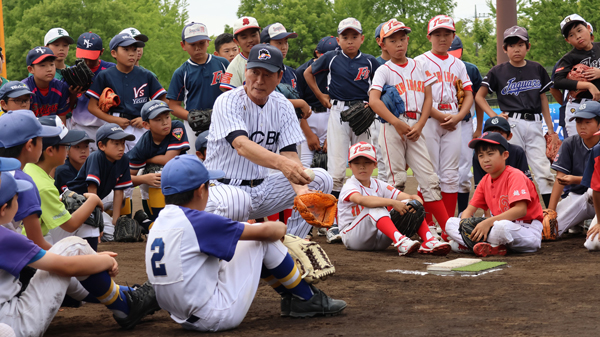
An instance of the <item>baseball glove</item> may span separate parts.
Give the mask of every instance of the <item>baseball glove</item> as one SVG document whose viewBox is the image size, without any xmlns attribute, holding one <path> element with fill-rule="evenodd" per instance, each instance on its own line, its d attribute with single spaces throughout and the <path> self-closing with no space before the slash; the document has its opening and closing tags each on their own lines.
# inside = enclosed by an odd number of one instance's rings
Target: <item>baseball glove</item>
<svg viewBox="0 0 600 337">
<path fill-rule="evenodd" d="M 399 117 L 400 115 L 405 113 L 405 106 L 404 101 L 399 94 L 397 87 L 392 86 L 388 85 L 384 85 L 381 97 L 381 100 L 385 103 L 386 107 L 395 117 Z M 387 122 L 382 117 L 378 117 L 381 122 Z"/>
<path fill-rule="evenodd" d="M 584 73 L 588 70 L 593 68 L 583 64 L 577 64 L 571 68 L 571 70 L 567 75 L 567 79 L 578 81 L 587 82 L 589 82 L 585 76 Z M 569 94 L 572 98 L 576 98 L 582 94 L 584 92 L 588 90 L 584 89 L 580 89 L 578 90 L 569 90 Z"/>
<path fill-rule="evenodd" d="M 157 173 L 162 171 L 164 166 L 163 165 L 155 164 L 146 164 L 144 168 L 144 170 L 143 174 Z"/>
<path fill-rule="evenodd" d="M 75 65 L 64 69 L 60 69 L 60 72 L 63 77 L 65 82 L 70 86 L 76 87 L 80 87 L 83 91 L 87 91 L 91 85 L 93 79 L 95 75 L 86 64 L 83 59 L 79 59 L 75 61 Z"/>
<path fill-rule="evenodd" d="M 459 111 L 461 109 L 463 101 L 465 96 L 465 92 L 463 88 L 463 85 L 462 80 L 458 79 L 457 79 L 455 83 L 455 85 L 457 93 L 457 99 Z"/>
<path fill-rule="evenodd" d="M 188 117 L 188 122 L 193 131 L 195 131 L 197 137 L 200 133 L 209 129 L 211 123 L 212 109 L 196 110 L 189 110 Z"/>
<path fill-rule="evenodd" d="M 548 241 L 552 241 L 557 240 L 558 236 L 558 230 L 557 213 L 553 210 L 547 209 L 543 211 L 544 218 L 543 216 L 543 223 L 542 240 Z"/>
<path fill-rule="evenodd" d="M 335 274 L 335 268 L 327 255 L 320 245 L 315 242 L 305 240 L 297 236 L 286 234 L 283 243 L 288 249 L 288 251 L 294 260 L 299 271 L 305 281 L 312 284 L 315 284 L 331 275 Z"/>
<path fill-rule="evenodd" d="M 340 117 L 342 122 L 348 122 L 350 126 L 354 133 L 358 136 L 368 131 L 375 118 L 376 115 L 371 108 L 367 105 L 361 104 L 356 104 L 348 109 L 341 112 L 341 116 Z"/>
<path fill-rule="evenodd" d="M 544 137 L 545 138 L 547 147 L 546 148 L 546 155 L 552 164 L 558 153 L 559 149 L 562 144 L 562 142 L 559 138 L 557 133 L 554 133 L 550 136 L 547 132 Z"/>
<path fill-rule="evenodd" d="M 327 171 L 327 159 L 328 161 L 327 153 L 322 151 L 315 151 L 313 154 L 313 158 L 311 166 L 311 168 L 322 168 Z"/>
<path fill-rule="evenodd" d="M 101 94 L 99 99 L 98 106 L 103 112 L 108 113 L 111 108 L 114 107 L 118 106 L 120 104 L 120 100 L 119 96 L 117 96 L 111 88 L 107 87 L 106 87 Z"/>
<path fill-rule="evenodd" d="M 471 250 L 472 250 L 476 242 L 471 241 L 471 234 L 477 225 L 478 224 L 486 219 L 485 217 L 472 217 L 470 218 L 462 219 L 460 222 L 459 230 L 462 238 L 466 246 Z"/>
<path fill-rule="evenodd" d="M 87 198 L 84 196 L 70 190 L 67 190 L 62 194 L 61 199 L 67 211 L 72 214 L 82 205 L 86 202 Z M 100 207 L 95 207 L 94 211 L 91 214 L 83 223 L 96 228 L 98 227 L 102 233 L 104 226 L 102 211 Z"/>
<path fill-rule="evenodd" d="M 142 228 L 137 221 L 133 219 L 126 216 L 121 216 L 117 221 L 114 232 L 114 241 L 119 242 L 135 242 L 142 241 Z"/>
<path fill-rule="evenodd" d="M 312 226 L 319 227 L 330 228 L 332 225 L 337 212 L 337 200 L 333 195 L 320 192 L 314 192 L 300 195 L 295 197 L 293 208 L 298 211 L 304 220 Z"/>
<path fill-rule="evenodd" d="M 300 99 L 299 93 L 290 85 L 285 83 L 281 83 L 277 85 L 276 90 L 284 95 L 286 99 L 290 100 L 291 99 Z M 301 109 L 299 108 L 295 108 L 295 111 L 299 120 L 303 118 L 303 114 Z"/>
<path fill-rule="evenodd" d="M 419 201 L 415 200 L 410 200 L 406 205 L 415 210 L 415 213 L 407 212 L 403 215 L 395 210 L 390 211 L 390 217 L 396 228 L 399 232 L 409 238 L 416 234 L 419 228 L 422 224 L 425 217 L 425 211 L 423 205 Z"/>
</svg>

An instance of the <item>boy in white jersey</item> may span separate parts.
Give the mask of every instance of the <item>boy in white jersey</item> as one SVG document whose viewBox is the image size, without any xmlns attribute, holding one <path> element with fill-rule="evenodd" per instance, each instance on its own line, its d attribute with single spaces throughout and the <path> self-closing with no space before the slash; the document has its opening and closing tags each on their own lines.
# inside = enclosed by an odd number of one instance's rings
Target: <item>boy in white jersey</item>
<svg viewBox="0 0 600 337">
<path fill-rule="evenodd" d="M 400 233 L 392 221 L 387 207 L 391 207 L 401 214 L 415 211 L 405 204 L 411 199 L 422 202 L 418 196 L 405 193 L 398 190 L 386 183 L 371 177 L 373 171 L 377 165 L 376 153 L 373 145 L 365 142 L 360 142 L 350 147 L 348 159 L 350 168 L 353 174 L 346 182 L 341 191 L 338 206 L 339 227 L 343 243 L 351 250 L 385 250 L 393 243 L 397 249 L 400 256 L 412 254 L 418 250 L 419 253 L 439 255 L 447 255 L 451 248 L 449 244 L 438 241 L 429 230 L 427 224 L 423 221 L 417 231 L 424 243 L 420 246 L 418 241 L 414 241 L 405 235 L 411 236 L 416 233 Z"/>
<path fill-rule="evenodd" d="M 235 328 L 242 322 L 252 302 L 261 277 L 282 295 L 281 316 L 308 317 L 319 315 L 336 315 L 346 307 L 345 301 L 331 299 L 321 291 L 303 280 L 293 260 L 280 240 L 285 235 L 286 225 L 280 222 L 269 222 L 253 225 L 242 223 L 204 211 L 209 197 L 208 180 L 223 178 L 225 171 L 208 171 L 195 155 L 182 155 L 174 158 L 163 167 L 161 185 L 167 206 L 160 213 L 149 235 L 146 250 L 146 271 L 154 287 L 159 305 L 168 311 L 173 319 L 187 329 L 202 331 L 217 331 Z"/>
<path fill-rule="evenodd" d="M 227 70 L 222 76 L 220 84 L 220 89 L 223 91 L 227 91 L 244 85 L 245 79 L 245 70 L 251 48 L 260 43 L 260 27 L 256 19 L 252 17 L 241 17 L 234 23 L 233 28 L 234 41 L 240 48 L 240 52 L 231 62 L 227 68 Z"/>
<path fill-rule="evenodd" d="M 426 211 L 433 214 L 440 223 L 445 223 L 448 219 L 442 199 L 439 179 L 433 168 L 428 151 L 425 138 L 420 135 L 430 114 L 432 101 L 431 85 L 438 79 L 433 75 L 426 76 L 421 65 L 412 59 L 406 57 L 407 48 L 411 29 L 395 19 L 392 19 L 382 25 L 380 47 L 392 58 L 376 70 L 369 94 L 369 103 L 374 112 L 386 121 L 382 125 L 379 137 L 379 144 L 388 167 L 388 175 L 387 182 L 399 190 L 404 190 L 407 178 L 406 165 L 410 166 L 420 186 Z M 396 90 L 406 106 L 404 112 L 389 110 L 381 99 L 384 87 L 389 90 Z"/>
<path fill-rule="evenodd" d="M 428 39 L 432 45 L 431 50 L 415 58 L 425 72 L 426 76 L 437 76 L 437 82 L 432 85 L 433 105 L 431 112 L 431 118 L 426 124 L 423 130 L 428 150 L 433 166 L 439 177 L 443 201 L 448 216 L 454 216 L 459 188 L 459 163 L 461 147 L 461 137 L 460 122 L 469 111 L 473 101 L 471 82 L 467 73 L 464 63 L 447 52 L 453 41 L 456 32 L 453 19 L 445 15 L 438 15 L 431 19 L 428 25 Z M 465 97 L 459 111 L 455 83 L 460 79 L 464 87 Z M 444 230 L 446 224 L 438 219 L 439 226 Z M 444 232 L 441 237 L 446 238 Z"/>
</svg>

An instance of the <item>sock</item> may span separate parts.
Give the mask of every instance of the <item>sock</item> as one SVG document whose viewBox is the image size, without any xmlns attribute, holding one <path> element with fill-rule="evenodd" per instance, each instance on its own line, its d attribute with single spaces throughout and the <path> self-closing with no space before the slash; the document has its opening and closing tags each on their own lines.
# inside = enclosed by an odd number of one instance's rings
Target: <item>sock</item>
<svg viewBox="0 0 600 337">
<path fill-rule="evenodd" d="M 459 214 L 465 210 L 467 208 L 469 200 L 470 193 L 458 193 L 458 212 Z"/>
<path fill-rule="evenodd" d="M 404 237 L 404 235 L 397 230 L 395 226 L 390 217 L 386 216 L 379 219 L 376 224 L 377 229 L 381 231 L 383 233 L 388 237 L 393 240 L 393 243 L 396 244 L 400 239 Z"/>
<path fill-rule="evenodd" d="M 425 203 L 424 199 L 425 200 L 421 192 L 422 191 L 418 191 L 418 196 L 424 201 L 424 207 L 425 207 L 426 211 L 425 220 L 428 225 L 433 223 L 433 217 L 431 212 L 427 210 L 427 209 L 425 206 L 426 201 Z"/>
<path fill-rule="evenodd" d="M 429 229 L 429 227 L 425 221 L 423 221 L 422 225 L 419 227 L 418 232 L 419 237 L 422 239 L 423 243 L 424 243 L 433 239 L 435 238 Z"/>
<path fill-rule="evenodd" d="M 263 265 L 262 267 L 261 276 L 260 276 L 264 281 L 268 283 L 269 286 L 273 287 L 274 290 L 281 295 L 287 293 L 287 289 L 281 283 L 278 279 L 273 276 L 267 268 Z"/>
<path fill-rule="evenodd" d="M 97 274 L 91 275 L 85 280 L 80 282 L 88 292 L 99 300 L 99 301 L 116 314 L 120 314 L 129 315 L 129 305 L 125 296 L 119 285 L 115 284 L 107 272 L 106 271 Z"/>
<path fill-rule="evenodd" d="M 312 299 L 313 293 L 308 283 L 303 280 L 297 268 L 293 259 L 288 252 L 281 264 L 273 269 L 268 269 L 269 273 L 273 276 L 286 288 L 286 292 L 289 292 L 305 300 Z"/>
<path fill-rule="evenodd" d="M 449 218 L 444 204 L 441 199 L 440 201 L 424 202 L 424 207 L 427 213 L 432 214 L 436 219 L 441 228 L 445 231 L 446 222 L 447 222 Z"/>
<path fill-rule="evenodd" d="M 550 201 L 551 195 L 552 194 L 542 194 L 542 198 L 544 202 L 546 209 L 548 206 Z"/>
<path fill-rule="evenodd" d="M 448 193 L 442 192 L 442 200 L 445 206 L 448 217 L 454 217 L 456 208 L 457 198 L 458 193 Z"/>
</svg>

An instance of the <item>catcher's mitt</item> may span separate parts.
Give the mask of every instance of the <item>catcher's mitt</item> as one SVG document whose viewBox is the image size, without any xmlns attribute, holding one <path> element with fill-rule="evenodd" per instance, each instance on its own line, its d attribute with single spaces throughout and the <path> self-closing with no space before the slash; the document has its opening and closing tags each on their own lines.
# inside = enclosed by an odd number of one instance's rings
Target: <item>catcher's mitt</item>
<svg viewBox="0 0 600 337">
<path fill-rule="evenodd" d="M 95 75 L 86 64 L 83 59 L 79 59 L 75 61 L 75 65 L 64 69 L 60 69 L 60 73 L 63 77 L 65 82 L 70 86 L 76 87 L 80 87 L 83 91 L 87 91 L 91 85 L 93 79 Z"/>
<path fill-rule="evenodd" d="M 456 91 L 457 91 L 457 95 L 458 109 L 460 110 L 462 106 L 463 101 L 465 96 L 465 92 L 463 88 L 463 85 L 462 80 L 458 79 L 457 79 L 455 83 Z"/>
<path fill-rule="evenodd" d="M 544 218 L 543 216 L 543 223 L 542 240 L 549 241 L 555 241 L 558 237 L 558 230 L 557 213 L 553 210 L 547 209 L 543 211 Z"/>
<path fill-rule="evenodd" d="M 472 217 L 470 218 L 462 219 L 460 222 L 459 230 L 462 238 L 466 246 L 471 250 L 472 250 L 476 242 L 471 241 L 471 234 L 474 229 L 478 224 L 486 219 L 485 217 Z"/>
<path fill-rule="evenodd" d="M 98 106 L 103 112 L 108 113 L 111 108 L 114 107 L 118 106 L 120 103 L 120 99 L 118 95 L 116 95 L 112 89 L 108 87 L 106 87 L 101 94 L 98 102 Z"/>
<path fill-rule="evenodd" d="M 583 64 L 577 64 L 571 68 L 571 71 L 567 75 L 567 79 L 585 82 L 589 82 L 584 74 L 588 70 L 593 68 Z M 579 89 L 577 90 L 569 90 L 569 94 L 572 98 L 576 98 L 588 89 Z"/>
<path fill-rule="evenodd" d="M 290 85 L 285 83 L 281 83 L 276 86 L 276 91 L 282 93 L 285 97 L 285 98 L 289 100 L 292 99 L 300 99 L 299 93 Z M 303 118 L 303 114 L 301 109 L 299 108 L 295 108 L 295 111 L 299 120 Z"/>
<path fill-rule="evenodd" d="M 562 144 L 562 142 L 559 138 L 557 133 L 554 133 L 550 136 L 547 132 L 544 137 L 546 141 L 546 155 L 552 164 L 558 153 L 559 149 Z"/>
<path fill-rule="evenodd" d="M 288 249 L 288 251 L 294 260 L 299 271 L 305 281 L 309 283 L 315 284 L 331 275 L 335 274 L 335 268 L 325 252 L 320 245 L 315 242 L 305 240 L 297 236 L 286 234 L 283 243 Z"/>
<path fill-rule="evenodd" d="M 311 166 L 311 168 L 322 168 L 327 171 L 327 159 L 328 161 L 327 153 L 322 151 L 315 151 L 313 154 L 313 158 Z"/>
<path fill-rule="evenodd" d="M 395 210 L 390 211 L 390 217 L 396 228 L 399 232 L 409 238 L 416 234 L 419 228 L 422 224 L 425 217 L 425 211 L 423 205 L 419 201 L 415 200 L 410 200 L 406 205 L 410 207 L 415 210 L 415 213 L 407 212 L 403 215 Z"/>
<path fill-rule="evenodd" d="M 319 227 L 330 228 L 332 225 L 337 212 L 337 200 L 333 195 L 320 192 L 314 192 L 300 195 L 295 197 L 293 208 L 298 211 L 304 220 L 312 226 Z"/>
<path fill-rule="evenodd" d="M 82 195 L 70 190 L 66 190 L 61 196 L 61 200 L 65 206 L 66 210 L 72 215 L 82 204 L 86 202 L 87 198 Z M 93 211 L 88 219 L 83 223 L 96 228 L 98 227 L 102 233 L 104 226 L 102 211 L 100 207 L 95 207 L 94 211 Z"/>
<path fill-rule="evenodd" d="M 376 115 L 370 107 L 360 103 L 361 104 L 356 104 L 348 109 L 341 112 L 341 116 L 340 117 L 342 122 L 348 122 L 350 126 L 354 133 L 358 136 L 368 131 L 375 118 Z"/>
<path fill-rule="evenodd" d="M 121 216 L 117 221 L 115 226 L 114 235 L 114 241 L 121 242 L 135 242 L 142 241 L 142 228 L 137 221 L 133 219 L 126 216 Z"/>
<path fill-rule="evenodd" d="M 153 173 L 162 172 L 164 166 L 163 165 L 155 164 L 146 164 L 144 168 L 143 174 L 148 174 Z"/>
<path fill-rule="evenodd" d="M 212 109 L 196 110 L 189 110 L 188 117 L 188 122 L 193 131 L 195 131 L 196 136 L 204 131 L 209 129 L 211 123 Z"/>
</svg>

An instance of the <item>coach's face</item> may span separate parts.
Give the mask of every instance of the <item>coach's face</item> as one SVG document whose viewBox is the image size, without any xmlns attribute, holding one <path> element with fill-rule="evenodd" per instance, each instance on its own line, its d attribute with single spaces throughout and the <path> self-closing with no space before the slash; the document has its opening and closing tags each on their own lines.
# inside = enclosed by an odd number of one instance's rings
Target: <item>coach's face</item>
<svg viewBox="0 0 600 337">
<path fill-rule="evenodd" d="M 256 67 L 258 68 L 246 69 L 245 75 L 246 77 L 245 89 L 248 96 L 253 102 L 259 105 L 262 105 L 266 103 L 271 92 L 273 92 L 281 80 L 283 73 L 282 71 L 276 72 L 271 72 L 263 68 Z"/>
</svg>

